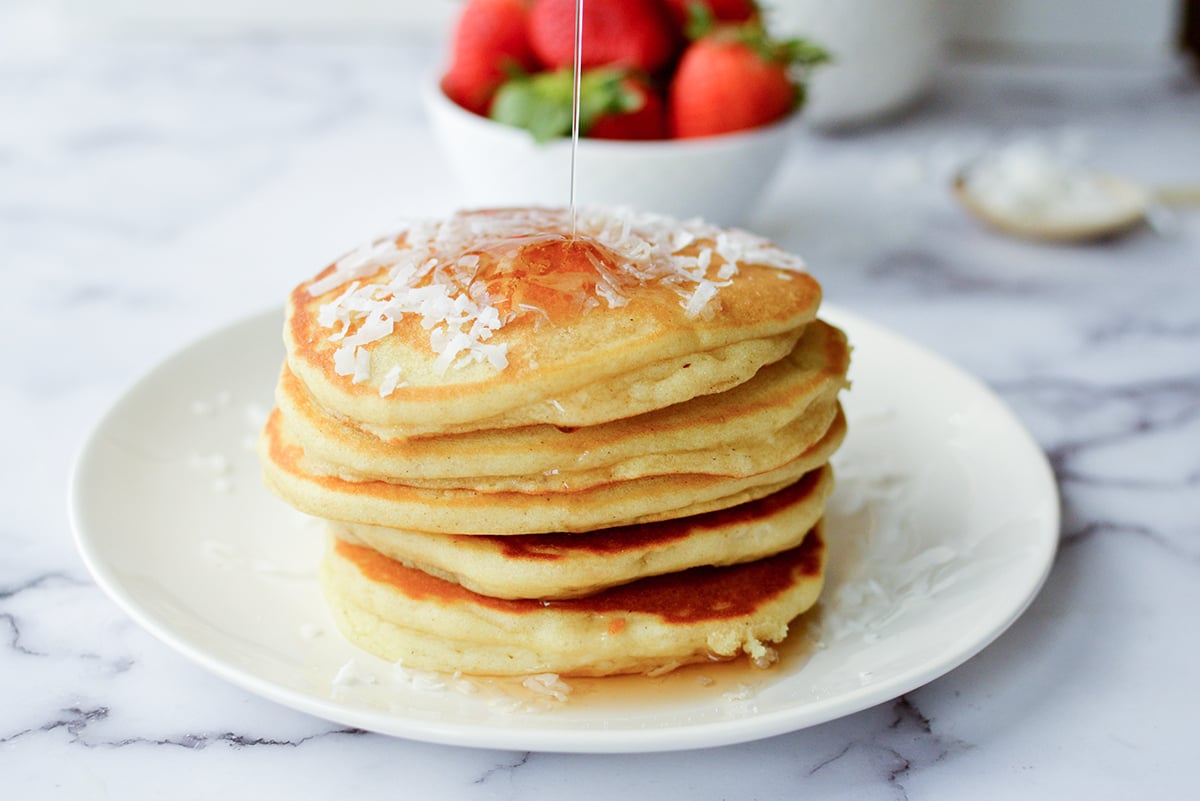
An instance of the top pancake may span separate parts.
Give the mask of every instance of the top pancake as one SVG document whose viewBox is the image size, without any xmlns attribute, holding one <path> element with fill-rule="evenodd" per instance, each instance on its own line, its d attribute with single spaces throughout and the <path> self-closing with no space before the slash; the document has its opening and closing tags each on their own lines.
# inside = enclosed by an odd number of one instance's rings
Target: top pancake
<svg viewBox="0 0 1200 801">
<path fill-rule="evenodd" d="M 799 269 L 796 258 L 750 234 L 638 213 L 581 212 L 573 239 L 565 211 L 527 209 L 459 213 L 445 222 L 416 224 L 352 253 L 295 289 L 290 298 L 284 334 L 289 368 L 317 402 L 335 416 L 414 435 L 545 423 L 569 426 L 595 425 L 727 389 L 750 379 L 760 367 L 785 357 L 816 313 L 822 296 L 817 282 Z"/>
</svg>

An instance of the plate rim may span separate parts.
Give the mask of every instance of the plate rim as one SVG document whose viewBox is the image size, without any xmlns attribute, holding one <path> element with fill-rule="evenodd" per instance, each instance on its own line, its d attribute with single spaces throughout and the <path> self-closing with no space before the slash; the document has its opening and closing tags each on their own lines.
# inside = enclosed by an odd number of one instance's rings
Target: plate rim
<svg viewBox="0 0 1200 801">
<path fill-rule="evenodd" d="M 810 703 L 695 724 L 611 729 L 568 727 L 508 727 L 490 723 L 417 720 L 392 713 L 365 710 L 288 688 L 224 660 L 175 632 L 143 607 L 108 566 L 82 515 L 85 474 L 107 428 L 155 375 L 238 327 L 255 328 L 274 318 L 282 323 L 282 308 L 273 307 L 224 323 L 167 354 L 125 387 L 93 424 L 73 459 L 67 488 L 68 512 L 74 546 L 95 583 L 116 606 L 152 637 L 205 670 L 249 692 L 320 719 L 381 734 L 435 744 L 552 753 L 646 753 L 681 751 L 746 743 L 820 725 L 900 697 L 956 669 L 997 640 L 1033 603 L 1050 575 L 1058 551 L 1062 518 L 1060 490 L 1045 452 L 1009 406 L 980 379 L 917 342 L 836 305 L 825 302 L 821 310 L 821 319 L 909 348 L 964 383 L 1003 416 L 1008 427 L 1022 438 L 1020 445 L 1039 472 L 1037 483 L 1049 495 L 1043 533 L 1034 539 L 1042 546 L 1035 555 L 1039 570 L 1030 576 L 1021 600 L 977 638 L 948 659 L 923 663 L 857 690 Z"/>
</svg>

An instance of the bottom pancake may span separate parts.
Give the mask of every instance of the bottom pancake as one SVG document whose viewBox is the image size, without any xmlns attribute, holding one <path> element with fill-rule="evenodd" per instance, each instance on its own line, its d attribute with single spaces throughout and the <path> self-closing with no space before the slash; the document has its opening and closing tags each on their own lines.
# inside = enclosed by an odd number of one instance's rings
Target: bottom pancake
<svg viewBox="0 0 1200 801">
<path fill-rule="evenodd" d="M 337 624 L 349 641 L 379 657 L 418 669 L 486 675 L 522 675 L 548 671 L 569 677 L 655 672 L 689 663 L 736 657 L 743 652 L 758 663 L 768 664 L 771 652 L 766 643 L 780 642 L 787 634 L 789 622 L 816 603 L 823 581 L 825 551 L 820 522 L 797 547 L 771 557 L 728 567 L 702 567 L 639 580 L 584 598 L 554 601 L 508 600 L 488 597 L 394 561 L 368 548 L 333 538 L 322 567 L 322 585 Z"/>
</svg>

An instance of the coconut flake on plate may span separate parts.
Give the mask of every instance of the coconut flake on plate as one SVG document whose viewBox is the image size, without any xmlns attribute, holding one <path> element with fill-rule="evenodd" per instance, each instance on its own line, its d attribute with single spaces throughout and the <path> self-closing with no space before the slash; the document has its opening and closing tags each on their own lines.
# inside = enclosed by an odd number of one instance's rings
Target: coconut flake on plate
<svg viewBox="0 0 1200 801">
<path fill-rule="evenodd" d="M 551 673 L 526 676 L 521 683 L 523 687 L 540 696 L 546 696 L 560 702 L 566 702 L 573 690 L 572 686 L 563 681 L 557 674 Z"/>
<path fill-rule="evenodd" d="M 377 676 L 361 668 L 352 657 L 340 667 L 332 679 L 331 683 L 334 688 L 340 688 L 353 687 L 361 685 L 373 685 L 378 683 Z"/>
</svg>

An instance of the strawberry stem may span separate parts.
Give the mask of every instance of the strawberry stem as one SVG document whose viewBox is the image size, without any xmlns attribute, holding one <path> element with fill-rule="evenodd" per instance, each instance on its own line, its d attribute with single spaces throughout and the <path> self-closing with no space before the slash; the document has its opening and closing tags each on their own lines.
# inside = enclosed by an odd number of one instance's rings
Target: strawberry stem
<svg viewBox="0 0 1200 801">
<path fill-rule="evenodd" d="M 689 2 L 686 8 L 686 20 L 684 30 L 684 34 L 689 41 L 696 41 L 710 34 L 716 26 L 716 18 L 712 11 L 705 2 Z"/>
</svg>

